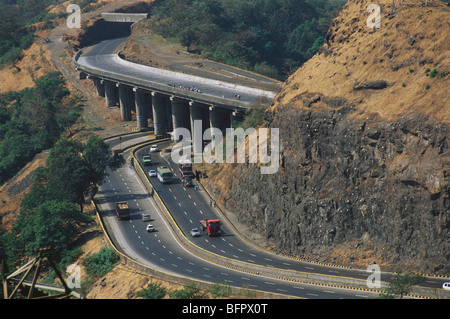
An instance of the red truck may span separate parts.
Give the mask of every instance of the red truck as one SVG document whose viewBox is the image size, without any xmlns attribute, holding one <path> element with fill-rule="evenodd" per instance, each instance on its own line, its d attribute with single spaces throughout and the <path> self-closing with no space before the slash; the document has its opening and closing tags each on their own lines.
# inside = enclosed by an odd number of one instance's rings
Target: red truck
<svg viewBox="0 0 450 319">
<path fill-rule="evenodd" d="M 117 216 L 119 220 L 129 220 L 130 218 L 130 212 L 128 203 L 125 201 L 118 201 L 120 202 L 116 202 L 116 210 Z"/>
<path fill-rule="evenodd" d="M 220 228 L 221 224 L 220 220 L 216 219 L 204 219 L 200 220 L 201 229 L 210 237 L 215 236 L 220 236 Z"/>
<path fill-rule="evenodd" d="M 179 170 L 182 178 L 189 177 L 194 177 L 193 168 L 192 169 L 192 164 L 191 162 L 187 160 L 182 160 L 184 161 L 180 161 L 179 166 Z"/>
</svg>

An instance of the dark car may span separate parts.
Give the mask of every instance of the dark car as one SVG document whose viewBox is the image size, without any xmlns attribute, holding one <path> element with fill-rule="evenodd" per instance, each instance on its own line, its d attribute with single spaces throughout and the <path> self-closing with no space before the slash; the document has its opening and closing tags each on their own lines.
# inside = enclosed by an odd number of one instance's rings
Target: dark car
<svg viewBox="0 0 450 319">
<path fill-rule="evenodd" d="M 183 181 L 183 186 L 187 187 L 191 187 L 193 186 L 193 182 L 191 177 L 186 177 Z"/>
<path fill-rule="evenodd" d="M 144 166 L 147 166 L 152 164 L 151 156 L 149 155 L 144 155 L 142 158 L 142 159 Z"/>
</svg>

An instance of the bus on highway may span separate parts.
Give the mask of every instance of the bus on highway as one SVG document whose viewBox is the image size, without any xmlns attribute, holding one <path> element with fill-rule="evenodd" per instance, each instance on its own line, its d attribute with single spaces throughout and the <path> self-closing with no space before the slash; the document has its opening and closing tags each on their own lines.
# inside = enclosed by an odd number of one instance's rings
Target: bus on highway
<svg viewBox="0 0 450 319">
<path fill-rule="evenodd" d="M 164 166 L 159 166 L 157 169 L 157 177 L 161 183 L 171 183 L 173 178 L 173 174 L 171 170 L 168 167 Z"/>
</svg>

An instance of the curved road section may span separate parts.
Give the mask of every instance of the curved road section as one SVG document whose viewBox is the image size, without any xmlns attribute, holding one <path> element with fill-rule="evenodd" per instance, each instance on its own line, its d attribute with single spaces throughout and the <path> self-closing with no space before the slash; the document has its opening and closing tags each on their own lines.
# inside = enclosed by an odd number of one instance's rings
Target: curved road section
<svg viewBox="0 0 450 319">
<path fill-rule="evenodd" d="M 135 170 L 127 164 L 121 168 L 110 173 L 109 177 L 101 186 L 95 198 L 101 220 L 108 234 L 116 248 L 131 259 L 146 267 L 180 278 L 187 278 L 202 282 L 228 285 L 234 287 L 249 289 L 262 293 L 268 293 L 305 298 L 335 299 L 340 298 L 350 299 L 357 298 L 373 298 L 375 294 L 357 290 L 338 289 L 325 286 L 312 285 L 307 283 L 293 282 L 235 269 L 207 260 L 193 253 L 178 241 L 177 236 L 142 182 L 137 176 Z M 233 254 L 242 258 L 254 258 L 258 260 L 277 256 L 266 255 L 263 251 L 250 247 L 238 239 L 231 229 L 226 229 L 227 236 L 212 239 L 208 242 L 208 237 L 204 236 L 192 239 L 196 244 L 218 254 L 224 254 L 219 249 L 227 249 L 226 253 Z M 184 191 L 180 183 L 176 181 L 172 192 L 166 187 L 158 187 L 158 193 L 177 194 L 181 197 L 181 192 L 185 192 L 185 198 L 194 197 L 196 204 L 192 201 L 185 200 L 184 204 L 189 205 L 193 208 L 185 211 L 192 215 L 185 217 L 183 204 L 180 209 L 173 212 L 173 216 L 177 223 L 183 224 L 182 229 L 188 233 L 192 227 L 188 217 L 198 219 L 199 210 L 194 212 L 194 207 L 204 207 L 204 215 L 213 216 L 213 212 L 199 192 L 192 189 Z M 118 220 L 115 211 L 115 202 L 125 200 L 129 203 L 131 216 L 130 220 Z M 127 144 L 137 144 L 131 135 L 120 140 L 118 138 L 107 140 L 112 148 L 125 148 Z M 159 153 L 152 153 L 152 159 L 154 163 L 149 169 L 166 161 Z M 150 220 L 145 222 L 142 218 L 142 214 L 150 214 Z M 148 232 L 146 227 L 150 222 L 154 227 L 154 231 Z M 146 137 L 141 134 L 137 136 L 141 142 Z M 128 158 L 129 150 L 124 152 L 124 156 Z M 177 200 L 172 198 L 173 204 L 178 205 Z M 160 182 L 154 181 L 155 186 Z M 146 153 L 148 148 L 143 148 Z"/>
<path fill-rule="evenodd" d="M 90 49 L 87 53 L 80 52 L 73 58 L 73 63 L 77 70 L 97 77 L 114 81 L 124 84 L 169 95 L 174 95 L 183 98 L 206 104 L 211 104 L 225 108 L 234 109 L 245 109 L 254 101 L 262 97 L 264 97 L 270 100 L 275 96 L 274 92 L 245 86 L 234 83 L 204 78 L 179 72 L 170 71 L 141 65 L 121 59 L 118 54 L 114 53 L 120 44 L 124 42 L 127 38 L 120 38 L 101 42 Z M 185 88 L 199 88 L 199 91 L 190 91 Z M 235 99 L 238 94 L 240 99 Z"/>
</svg>

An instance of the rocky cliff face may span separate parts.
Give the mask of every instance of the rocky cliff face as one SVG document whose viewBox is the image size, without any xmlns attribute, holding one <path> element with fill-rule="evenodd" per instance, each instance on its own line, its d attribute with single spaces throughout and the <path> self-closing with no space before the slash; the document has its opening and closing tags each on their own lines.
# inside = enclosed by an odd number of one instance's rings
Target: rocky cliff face
<svg viewBox="0 0 450 319">
<path fill-rule="evenodd" d="M 350 0 L 330 30 L 328 40 L 319 54 L 309 61 L 286 82 L 282 91 L 274 100 L 266 115 L 270 128 L 280 128 L 281 154 L 280 168 L 277 174 L 261 175 L 259 168 L 252 164 L 226 165 L 211 173 L 208 182 L 226 209 L 236 212 L 240 221 L 262 234 L 281 251 L 293 255 L 342 264 L 364 267 L 370 262 L 376 262 L 385 270 L 410 270 L 450 275 L 450 195 L 449 106 L 445 84 L 448 89 L 448 50 L 443 53 L 436 48 L 449 38 L 438 40 L 436 27 L 423 28 L 423 37 L 434 32 L 436 39 L 432 52 L 420 42 L 421 37 L 406 27 L 431 10 L 437 14 L 431 21 L 437 21 L 449 13 L 444 4 L 437 2 L 434 7 L 423 7 L 419 1 L 405 1 L 404 6 L 393 15 L 388 1 L 380 1 L 384 12 L 383 27 L 375 32 L 365 28 L 365 19 L 354 20 L 370 2 Z M 363 34 L 372 38 L 377 31 L 378 39 L 365 46 L 361 38 Z M 430 78 L 430 67 L 439 69 L 440 79 Z M 385 53 L 391 54 L 392 45 L 396 47 L 390 59 Z M 411 50 L 417 51 L 414 59 L 409 56 Z M 395 25 L 403 25 L 402 31 L 397 31 Z M 408 68 L 402 62 L 407 54 Z M 448 25 L 442 24 L 443 28 L 448 35 Z M 413 49 L 408 39 L 415 39 Z M 391 68 L 393 63 L 400 68 Z"/>
<path fill-rule="evenodd" d="M 395 123 L 356 121 L 349 118 L 352 108 L 349 104 L 339 108 L 300 112 L 288 105 L 272 116 L 271 127 L 282 127 L 281 136 L 283 150 L 279 172 L 273 175 L 262 175 L 255 166 L 239 167 L 232 176 L 228 196 L 224 197 L 227 208 L 236 212 L 243 223 L 251 226 L 288 254 L 304 256 L 315 256 L 319 260 L 342 263 L 354 261 L 359 253 L 381 265 L 411 266 L 415 270 L 448 272 L 450 216 L 449 176 L 450 168 L 443 158 L 448 155 L 448 126 L 441 123 L 430 123 L 420 116 L 408 116 Z M 347 257 L 334 255 L 334 251 L 350 242 L 352 249 L 346 250 Z"/>
</svg>

